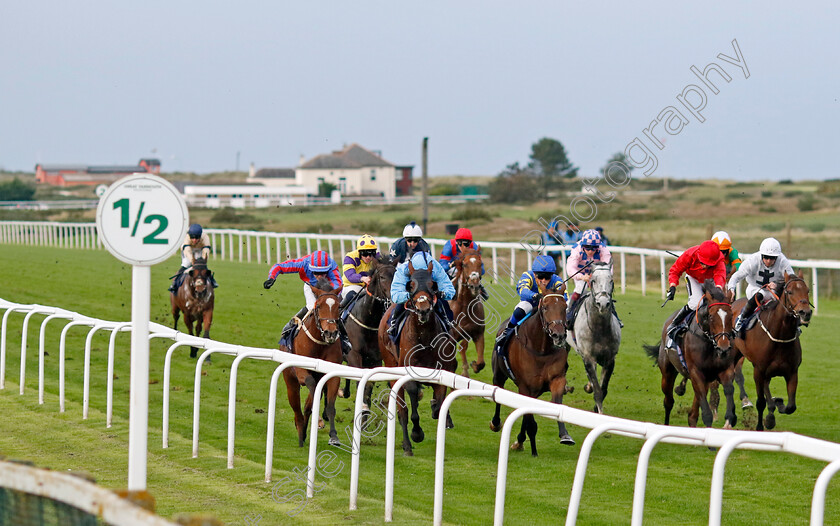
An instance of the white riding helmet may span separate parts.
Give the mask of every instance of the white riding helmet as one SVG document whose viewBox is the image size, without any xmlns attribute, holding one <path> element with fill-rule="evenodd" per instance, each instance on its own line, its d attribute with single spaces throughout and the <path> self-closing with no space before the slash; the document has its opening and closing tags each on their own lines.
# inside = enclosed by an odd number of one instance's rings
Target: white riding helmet
<svg viewBox="0 0 840 526">
<path fill-rule="evenodd" d="M 412 222 L 405 226 L 403 232 L 403 237 L 422 237 L 423 233 L 421 228 L 413 220 Z"/>
<path fill-rule="evenodd" d="M 763 256 L 769 256 L 778 257 L 782 255 L 781 247 L 779 241 L 771 237 L 763 240 L 761 244 L 759 249 L 759 253 Z"/>
</svg>

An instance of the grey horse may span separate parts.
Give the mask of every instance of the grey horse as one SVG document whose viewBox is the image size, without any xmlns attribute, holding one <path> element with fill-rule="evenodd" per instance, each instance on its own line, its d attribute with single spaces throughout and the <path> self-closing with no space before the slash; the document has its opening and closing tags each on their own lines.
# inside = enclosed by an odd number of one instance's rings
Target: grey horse
<svg viewBox="0 0 840 526">
<path fill-rule="evenodd" d="M 621 341 L 621 323 L 613 313 L 613 304 L 612 295 L 613 291 L 612 264 L 597 261 L 592 264 L 591 276 L 588 293 L 580 299 L 581 303 L 574 324 L 574 339 L 573 346 L 583 360 L 589 382 L 584 389 L 588 393 L 594 393 L 595 406 L 594 410 L 599 413 L 603 413 L 603 402 L 607 395 L 609 382 L 615 366 L 615 360 Z M 596 368 L 596 364 L 602 367 L 602 375 L 599 383 Z"/>
</svg>

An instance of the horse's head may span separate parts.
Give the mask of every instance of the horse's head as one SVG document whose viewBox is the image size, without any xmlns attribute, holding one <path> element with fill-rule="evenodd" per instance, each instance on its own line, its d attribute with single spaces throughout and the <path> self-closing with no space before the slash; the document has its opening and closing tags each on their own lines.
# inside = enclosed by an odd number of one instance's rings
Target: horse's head
<svg viewBox="0 0 840 526">
<path fill-rule="evenodd" d="M 436 284 L 432 277 L 433 261 L 429 261 L 428 269 L 415 269 L 410 260 L 408 264 L 410 280 L 407 285 L 407 289 L 410 294 L 409 300 L 406 304 L 406 309 L 416 314 L 420 323 L 423 324 L 427 323 L 431 317 L 436 296 Z"/>
<path fill-rule="evenodd" d="M 718 356 L 722 358 L 728 355 L 735 337 L 733 326 L 735 322 L 731 304 L 723 291 L 717 287 L 712 279 L 707 279 L 703 285 L 704 297 L 703 303 L 697 313 L 698 321 L 702 330 L 712 343 Z"/>
<path fill-rule="evenodd" d="M 386 308 L 390 305 L 391 301 L 390 292 L 391 285 L 394 277 L 396 268 L 391 259 L 387 256 L 380 260 L 374 260 L 371 267 L 370 277 L 370 281 L 367 286 L 367 290 L 373 298 L 384 303 Z"/>
<path fill-rule="evenodd" d="M 196 294 L 200 295 L 204 293 L 209 284 L 210 274 L 206 264 L 206 260 L 202 258 L 196 258 L 195 263 L 189 268 L 188 273 L 191 285 Z"/>
<path fill-rule="evenodd" d="M 313 310 L 314 319 L 323 340 L 326 344 L 331 344 L 337 341 L 339 337 L 339 307 L 340 301 L 338 295 L 338 289 L 331 289 L 329 283 L 325 280 L 318 280 L 318 286 L 314 287 L 310 286 L 312 291 L 316 298 Z"/>
<path fill-rule="evenodd" d="M 480 252 L 470 248 L 464 248 L 457 259 L 453 263 L 458 270 L 460 278 L 460 282 L 465 284 L 469 288 L 474 296 L 480 293 L 481 272 L 482 262 Z"/>
<path fill-rule="evenodd" d="M 565 343 L 566 337 L 566 313 L 567 305 L 563 294 L 565 291 L 565 283 L 559 291 L 545 294 L 540 301 L 539 307 L 539 312 L 543 329 L 551 339 L 554 347 L 560 347 Z"/>
<path fill-rule="evenodd" d="M 782 293 L 785 308 L 792 316 L 796 317 L 799 324 L 807 326 L 810 322 L 812 311 L 809 296 L 809 288 L 804 280 L 802 271 L 800 270 L 797 275 L 784 274 L 785 281 Z"/>
<path fill-rule="evenodd" d="M 590 289 L 597 309 L 601 315 L 605 315 L 611 311 L 612 305 L 612 296 L 614 285 L 612 277 L 612 264 L 600 261 L 596 261 L 592 264 L 591 271 Z"/>
</svg>

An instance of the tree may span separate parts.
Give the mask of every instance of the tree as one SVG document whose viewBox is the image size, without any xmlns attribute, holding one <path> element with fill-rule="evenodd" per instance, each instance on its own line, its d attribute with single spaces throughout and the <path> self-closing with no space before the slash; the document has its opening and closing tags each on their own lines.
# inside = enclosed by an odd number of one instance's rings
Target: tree
<svg viewBox="0 0 840 526">
<path fill-rule="evenodd" d="M 544 192 L 547 194 L 551 188 L 553 180 L 557 176 L 562 176 L 571 178 L 577 176 L 577 168 L 569 160 L 565 148 L 561 142 L 555 139 L 545 137 L 540 139 L 531 146 L 531 153 L 530 157 L 532 161 L 530 165 L 534 171 L 542 180 Z"/>
<path fill-rule="evenodd" d="M 12 181 L 8 181 L 4 183 L 0 184 L 0 201 L 29 201 L 33 199 L 35 192 L 35 188 L 22 182 L 19 178 L 15 177 Z"/>
<path fill-rule="evenodd" d="M 488 186 L 488 193 L 491 201 L 499 203 L 513 203 L 523 201 L 533 201 L 537 193 L 537 182 L 533 171 L 528 167 L 522 168 L 517 162 L 507 166 Z"/>
<path fill-rule="evenodd" d="M 622 163 L 626 168 L 628 177 L 631 171 L 635 169 L 635 167 L 632 163 L 628 162 L 626 155 L 622 152 L 616 152 L 612 157 L 608 159 L 607 163 L 601 170 L 601 174 L 606 177 L 606 170 L 610 167 L 612 163 Z"/>
<path fill-rule="evenodd" d="M 337 189 L 337 185 L 327 182 L 323 182 L 319 184 L 318 193 L 319 197 L 331 197 L 332 191 Z"/>
</svg>

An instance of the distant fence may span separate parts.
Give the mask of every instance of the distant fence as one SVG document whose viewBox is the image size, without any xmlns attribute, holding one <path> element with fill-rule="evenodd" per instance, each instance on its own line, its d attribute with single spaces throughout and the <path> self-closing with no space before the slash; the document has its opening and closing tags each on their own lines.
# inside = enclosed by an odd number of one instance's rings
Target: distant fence
<svg viewBox="0 0 840 526">
<path fill-rule="evenodd" d="M 504 422 L 499 447 L 493 524 L 501 526 L 504 520 L 507 466 L 511 432 L 514 424 L 522 415 L 531 414 L 591 429 L 582 445 L 576 468 L 565 524 L 575 525 L 580 504 L 588 462 L 595 440 L 607 433 L 644 440 L 638 460 L 635 479 L 631 525 L 642 525 L 649 461 L 654 448 L 661 443 L 718 448 L 711 478 L 709 525 L 721 524 L 725 465 L 734 449 L 784 452 L 829 463 L 817 479 L 812 498 L 810 525 L 823 525 L 826 492 L 829 482 L 840 468 L 840 444 L 787 432 L 775 433 L 667 426 L 634 421 L 590 412 L 531 398 L 449 372 L 422 368 L 392 368 L 358 369 L 274 350 L 247 347 L 193 337 L 152 322 L 149 337 L 173 340 L 164 358 L 163 401 L 163 448 L 168 447 L 170 379 L 170 367 L 173 354 L 179 348 L 194 346 L 205 349 L 196 363 L 193 401 L 193 457 L 198 457 L 202 368 L 203 362 L 213 353 L 234 356 L 229 385 L 227 468 L 234 468 L 234 453 L 237 370 L 243 359 L 267 360 L 279 363 L 270 380 L 266 451 L 265 482 L 271 482 L 277 382 L 281 371 L 293 366 L 323 373 L 314 396 L 312 415 L 320 415 L 321 394 L 327 381 L 335 377 L 359 380 L 353 418 L 349 510 L 357 509 L 362 427 L 363 399 L 366 381 L 397 381 L 388 395 L 385 482 L 385 522 L 392 521 L 394 490 L 394 463 L 396 440 L 396 392 L 405 382 L 422 378 L 423 382 L 445 385 L 454 389 L 443 402 L 437 426 L 436 442 L 433 516 L 435 526 L 443 523 L 445 427 L 447 413 L 453 402 L 464 397 L 484 397 L 514 410 Z M 21 332 L 20 394 L 24 395 L 27 324 L 33 315 L 44 316 L 40 329 L 39 370 L 43 372 L 45 332 L 48 320 L 58 318 L 66 322 L 61 332 L 59 359 L 61 386 L 63 382 L 66 333 L 73 324 L 89 327 L 84 362 L 85 381 L 83 419 L 87 417 L 88 388 L 90 372 L 89 347 L 92 334 L 98 329 L 111 330 L 110 357 L 114 351 L 114 337 L 118 332 L 131 329 L 130 323 L 100 320 L 55 307 L 19 304 L 0 299 L 0 309 L 4 309 L 0 341 L 0 390 L 4 387 L 7 331 L 10 315 L 16 312 L 24 316 Z M 318 418 L 311 418 L 307 478 L 307 497 L 313 497 L 318 456 Z M 64 411 L 64 392 L 61 388 L 59 410 Z M 39 375 L 39 393 L 43 392 L 44 378 Z M 0 472 L 0 485 L 10 484 Z M 108 378 L 114 377 L 113 369 L 109 367 Z M 109 405 L 106 426 L 111 422 Z"/>
<path fill-rule="evenodd" d="M 271 264 L 290 258 L 300 257 L 319 249 L 327 250 L 338 261 L 352 248 L 358 236 L 333 234 L 281 233 L 206 228 L 216 257 L 222 260 Z M 24 221 L 0 221 L 0 243 L 5 243 L 90 249 L 103 247 L 97 236 L 95 224 Z M 647 294 L 649 281 L 658 282 L 659 293 L 664 300 L 668 287 L 668 264 L 675 257 L 665 250 L 631 247 L 609 246 L 614 258 L 621 294 L 625 293 L 629 284 L 639 286 L 643 295 Z M 507 282 L 514 284 L 523 271 L 530 267 L 534 257 L 541 250 L 555 256 L 565 278 L 566 253 L 572 247 L 559 245 L 543 247 L 523 242 L 488 242 L 480 242 L 489 277 L 496 282 Z M 840 269 L 840 260 L 790 260 L 796 269 L 810 270 L 811 294 L 815 315 L 819 311 L 820 283 L 819 270 L 827 273 Z M 431 238 L 425 238 L 435 255 L 448 240 Z M 384 252 L 395 238 L 376 237 Z M 826 274 L 826 283 L 831 283 L 831 277 Z M 742 253 L 742 258 L 750 254 Z"/>
</svg>

